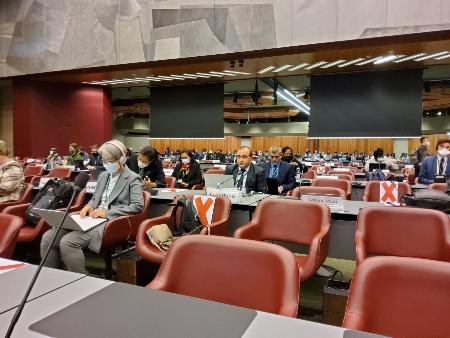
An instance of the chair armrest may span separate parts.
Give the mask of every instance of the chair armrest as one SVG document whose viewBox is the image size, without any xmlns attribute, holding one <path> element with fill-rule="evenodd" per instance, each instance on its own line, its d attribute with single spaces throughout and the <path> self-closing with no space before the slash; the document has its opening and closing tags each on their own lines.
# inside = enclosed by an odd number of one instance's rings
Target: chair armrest
<svg viewBox="0 0 450 338">
<path fill-rule="evenodd" d="M 24 218 L 26 209 L 30 206 L 30 203 L 24 203 L 26 204 L 22 204 L 10 206 L 6 207 L 2 212 L 6 214 L 14 215 L 19 217 Z"/>
<path fill-rule="evenodd" d="M 208 225 L 210 229 L 210 234 L 213 235 L 223 236 L 227 236 L 228 230 L 229 217 L 226 218 L 215 222 L 214 222 L 209 225 Z"/>
<path fill-rule="evenodd" d="M 147 261 L 157 264 L 161 264 L 165 256 L 165 254 L 151 244 L 147 236 L 146 231 L 152 227 L 158 224 L 166 224 L 170 223 L 170 215 L 165 215 L 150 219 L 142 222 L 138 229 L 136 240 L 136 253 Z"/>
<path fill-rule="evenodd" d="M 285 304 L 281 306 L 279 310 L 278 315 L 280 315 L 288 317 L 296 318 L 298 313 L 298 303 L 293 303 L 289 304 Z"/>
<path fill-rule="evenodd" d="M 307 277 L 301 277 L 303 280 L 308 278 L 314 274 L 317 270 L 324 262 L 328 254 L 329 242 L 329 228 L 327 229 L 323 229 L 318 233 L 314 237 L 310 245 L 308 255 L 308 259 L 302 267 L 303 273 Z"/>
<path fill-rule="evenodd" d="M 356 262 L 357 265 L 367 258 L 366 250 L 365 245 L 362 234 L 360 232 L 356 231 L 355 238 Z"/>
<path fill-rule="evenodd" d="M 233 237 L 238 238 L 256 240 L 260 241 L 261 239 L 262 241 L 261 232 L 261 226 L 260 226 L 256 223 L 249 223 L 245 225 L 236 230 Z"/>
</svg>

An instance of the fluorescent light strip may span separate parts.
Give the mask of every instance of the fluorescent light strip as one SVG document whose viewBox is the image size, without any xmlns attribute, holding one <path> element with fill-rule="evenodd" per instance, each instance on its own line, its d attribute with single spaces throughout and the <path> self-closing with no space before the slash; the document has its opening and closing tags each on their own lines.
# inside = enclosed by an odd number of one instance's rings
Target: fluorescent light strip
<svg viewBox="0 0 450 338">
<path fill-rule="evenodd" d="M 381 64 L 385 63 L 390 62 L 398 58 L 404 57 L 404 55 L 388 55 L 374 62 L 374 64 Z"/>
<path fill-rule="evenodd" d="M 422 61 L 428 59 L 437 57 L 442 56 L 449 53 L 448 51 L 444 51 L 444 52 L 435 53 L 430 55 L 424 56 L 413 60 L 416 61 Z"/>
<path fill-rule="evenodd" d="M 242 75 L 251 75 L 251 73 L 242 72 L 229 70 L 224 70 L 223 73 L 231 74 Z"/>
<path fill-rule="evenodd" d="M 277 95 L 282 97 L 284 99 L 289 102 L 294 106 L 308 115 L 310 115 L 309 111 L 308 111 L 297 103 L 296 103 L 292 100 L 286 96 L 280 91 L 277 91 Z"/>
<path fill-rule="evenodd" d="M 208 73 L 204 73 L 200 72 L 195 74 L 211 77 L 224 77 L 221 75 L 214 74 Z"/>
<path fill-rule="evenodd" d="M 328 63 L 324 61 L 320 61 L 307 67 L 304 69 L 308 70 L 315 69 L 313 68 L 319 67 Z"/>
<path fill-rule="evenodd" d="M 185 76 L 189 76 L 197 78 L 208 78 L 211 76 L 207 76 L 195 74 L 186 73 L 182 75 Z"/>
<path fill-rule="evenodd" d="M 383 56 L 377 56 L 379 57 L 374 57 L 367 59 L 364 61 L 357 63 L 355 64 L 359 66 L 369 64 L 367 63 L 371 63 L 379 60 L 383 58 Z"/>
<path fill-rule="evenodd" d="M 301 64 L 300 64 L 289 69 L 287 70 L 290 72 L 300 69 L 301 69 L 309 65 L 309 63 L 303 63 Z"/>
<path fill-rule="evenodd" d="M 152 137 L 148 137 L 148 139 L 159 140 L 168 140 L 179 139 L 184 140 L 182 139 L 187 139 L 192 140 L 190 139 L 197 140 L 195 139 L 208 140 L 224 140 L 225 138 L 226 137 L 220 138 L 195 138 L 185 137 L 181 138 L 177 137 L 167 138 L 155 137 L 157 138 Z"/>
<path fill-rule="evenodd" d="M 299 99 L 292 93 L 288 90 L 286 89 L 282 90 L 295 101 L 293 102 L 296 102 L 302 106 L 303 106 L 303 108 L 309 112 L 310 110 L 310 106 L 309 106 Z"/>
<path fill-rule="evenodd" d="M 258 70 L 258 74 L 263 74 L 272 70 L 276 68 L 277 67 L 271 66 L 267 66 L 269 67 L 264 68 L 259 71 Z"/>
<path fill-rule="evenodd" d="M 157 78 L 163 80 L 172 81 L 175 79 L 165 76 L 157 76 Z"/>
<path fill-rule="evenodd" d="M 280 72 L 287 69 L 288 68 L 294 67 L 292 66 L 294 65 L 287 64 L 282 66 L 281 66 L 273 70 L 272 72 L 277 73 L 275 72 Z"/>
<path fill-rule="evenodd" d="M 197 79 L 197 77 L 193 76 L 186 75 L 182 74 L 184 75 L 171 75 L 171 77 L 176 77 L 186 79 Z"/>
<path fill-rule="evenodd" d="M 450 57 L 450 54 L 448 54 L 435 58 L 435 60 L 439 60 L 444 59 Z"/>
<path fill-rule="evenodd" d="M 211 74 L 221 75 L 224 76 L 230 76 L 234 77 L 238 75 L 234 74 L 232 74 L 221 72 L 213 71 L 208 72 Z"/>
<path fill-rule="evenodd" d="M 411 56 L 407 56 L 393 61 L 395 63 L 399 63 L 410 60 L 421 57 L 427 55 L 426 53 L 418 53 L 420 54 L 416 54 Z"/>
<path fill-rule="evenodd" d="M 347 60 L 341 60 L 343 59 L 339 60 L 338 60 L 323 66 L 321 68 L 325 69 L 328 68 L 335 66 L 346 61 Z"/>
<path fill-rule="evenodd" d="M 354 64 L 361 61 L 365 60 L 365 58 L 359 58 L 352 60 L 338 65 L 338 67 L 342 68 L 343 67 Z"/>
<path fill-rule="evenodd" d="M 187 77 L 176 75 L 170 75 L 171 78 L 178 80 L 185 80 L 186 78 Z"/>
</svg>

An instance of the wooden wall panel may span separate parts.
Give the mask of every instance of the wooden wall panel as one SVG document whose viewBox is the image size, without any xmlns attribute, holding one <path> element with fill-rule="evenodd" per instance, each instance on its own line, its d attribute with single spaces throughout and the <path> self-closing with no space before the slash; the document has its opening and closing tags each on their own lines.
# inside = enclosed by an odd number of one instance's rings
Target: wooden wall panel
<svg viewBox="0 0 450 338">
<path fill-rule="evenodd" d="M 185 148 L 192 149 L 199 151 L 206 147 L 207 151 L 211 150 L 215 151 L 220 148 L 223 152 L 232 151 L 239 148 L 240 144 L 240 137 L 229 136 L 224 139 L 176 139 L 172 140 L 164 139 L 158 139 L 150 140 L 151 145 L 159 151 L 160 153 L 164 153 L 165 149 L 169 147 L 176 150 Z"/>
<path fill-rule="evenodd" d="M 436 151 L 435 150 L 436 144 L 439 139 L 449 139 L 450 137 L 449 135 L 445 134 L 430 134 L 432 135 L 427 135 L 430 141 L 430 146 L 427 148 L 432 152 Z M 420 146 L 420 140 L 418 139 L 409 139 L 408 141 L 408 145 L 409 153 L 413 152 L 416 149 Z"/>
<path fill-rule="evenodd" d="M 251 139 L 252 149 L 258 151 L 266 151 L 272 146 L 278 146 L 282 147 L 285 146 L 289 146 L 293 149 L 294 153 L 297 152 L 305 153 L 306 149 L 313 150 L 313 144 L 314 140 L 309 140 L 304 136 L 267 136 L 265 137 L 252 137 Z"/>
</svg>

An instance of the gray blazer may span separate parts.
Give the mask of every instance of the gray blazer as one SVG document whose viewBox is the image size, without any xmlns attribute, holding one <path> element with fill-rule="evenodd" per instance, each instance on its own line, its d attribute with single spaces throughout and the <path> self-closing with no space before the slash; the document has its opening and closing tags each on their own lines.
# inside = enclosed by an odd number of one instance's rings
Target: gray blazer
<svg viewBox="0 0 450 338">
<path fill-rule="evenodd" d="M 144 200 L 143 196 L 142 183 L 139 175 L 133 172 L 129 168 L 125 167 L 107 201 L 108 205 L 106 212 L 107 219 L 110 220 L 120 216 L 136 214 L 142 211 L 144 207 Z M 107 184 L 109 175 L 107 172 L 103 172 L 98 176 L 96 189 L 92 198 L 88 203 L 94 209 L 98 208 L 101 202 L 102 195 Z M 105 223 L 89 231 L 94 231 L 94 236 L 89 244 L 89 249 L 97 253 L 100 251 L 104 229 L 106 223 Z"/>
</svg>

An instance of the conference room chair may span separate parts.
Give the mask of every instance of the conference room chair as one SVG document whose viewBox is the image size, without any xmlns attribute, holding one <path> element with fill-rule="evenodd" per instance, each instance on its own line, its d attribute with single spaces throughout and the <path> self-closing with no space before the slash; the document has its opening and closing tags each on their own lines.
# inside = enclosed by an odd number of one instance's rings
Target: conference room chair
<svg viewBox="0 0 450 338">
<path fill-rule="evenodd" d="M 330 187 L 307 186 L 300 186 L 302 187 L 297 187 L 287 193 L 287 196 L 297 197 L 298 198 L 302 195 L 311 195 L 324 196 L 339 197 L 346 198 L 346 193 L 343 189 Z"/>
<path fill-rule="evenodd" d="M 354 180 L 351 175 L 339 173 L 340 174 L 333 173 L 332 174 L 330 170 L 329 176 L 335 176 L 339 178 L 337 179 L 340 179 L 347 180 L 351 182 L 354 181 Z"/>
<path fill-rule="evenodd" d="M 12 257 L 19 233 L 22 220 L 18 217 L 11 215 L 4 214 L 0 214 L 0 258 L 10 258 Z"/>
<path fill-rule="evenodd" d="M 29 182 L 34 185 L 38 185 L 39 184 L 39 180 L 43 177 L 54 178 L 58 178 L 67 180 L 71 180 L 70 179 L 72 173 L 72 169 L 67 167 L 58 167 L 50 170 L 50 172 L 46 175 L 34 178 Z"/>
<path fill-rule="evenodd" d="M 331 170 L 329 166 L 317 165 L 313 165 L 311 168 L 311 170 L 315 171 L 318 174 L 326 174 Z"/>
<path fill-rule="evenodd" d="M 308 170 L 307 172 L 302 174 L 302 179 L 313 179 L 317 178 L 317 176 L 316 171 L 312 170 Z"/>
<path fill-rule="evenodd" d="M 344 175 L 349 176 L 352 181 L 356 180 L 355 179 L 355 173 L 351 170 L 347 171 L 331 170 L 327 173 L 330 175 Z"/>
<path fill-rule="evenodd" d="M 328 207 L 322 204 L 296 200 L 266 199 L 261 202 L 256 208 L 254 215 L 250 223 L 237 229 L 234 235 L 235 238 L 249 239 L 257 241 L 269 241 L 274 240 L 287 242 L 309 246 L 308 255 L 296 255 L 299 268 L 301 281 L 305 281 L 314 275 L 317 270 L 323 263 L 328 254 L 330 219 L 330 211 Z"/>
<path fill-rule="evenodd" d="M 448 186 L 447 183 L 433 183 L 428 186 L 429 189 L 433 189 L 445 192 L 446 191 L 448 190 Z"/>
<path fill-rule="evenodd" d="M 156 277 L 148 286 L 150 288 L 218 302 L 291 317 L 297 317 L 300 286 L 298 266 L 293 254 L 285 248 L 272 244 L 224 237 L 191 235 L 177 239 L 170 249 Z"/>
<path fill-rule="evenodd" d="M 138 228 L 143 221 L 148 218 L 151 199 L 151 196 L 149 192 L 143 191 L 144 203 L 144 208 L 139 214 L 135 214 L 117 217 L 107 222 L 104 228 L 101 247 L 100 251 L 103 255 L 105 263 L 105 274 L 106 278 L 110 278 L 112 275 L 112 255 L 115 249 L 135 242 Z"/>
<path fill-rule="evenodd" d="M 372 202 L 380 202 L 380 183 L 385 182 L 383 181 L 369 181 L 366 186 L 364 190 L 363 197 L 363 201 Z M 397 182 L 398 186 L 398 197 L 401 201 L 401 197 L 406 194 L 411 194 L 412 192 L 411 186 L 407 183 L 399 182 Z"/>
<path fill-rule="evenodd" d="M 29 203 L 31 199 L 33 190 L 31 184 L 29 183 L 25 183 L 24 188 L 19 199 L 20 200 L 13 201 L 9 201 L 0 203 L 0 212 L 1 212 L 6 208 L 10 206 L 18 205 L 26 203 Z"/>
<path fill-rule="evenodd" d="M 10 206 L 4 209 L 3 213 L 16 216 L 21 219 L 21 227 L 17 242 L 22 243 L 28 243 L 33 242 L 39 239 L 44 232 L 51 227 L 41 218 L 36 225 L 34 224 L 27 223 L 25 213 L 30 204 L 29 202 L 24 204 Z M 84 189 L 77 194 L 75 198 L 72 207 L 68 210 L 71 212 L 75 212 L 81 210 L 85 203 L 85 199 L 86 189 Z"/>
<path fill-rule="evenodd" d="M 146 233 L 153 226 L 160 224 L 171 224 L 171 219 L 172 211 L 174 207 L 170 207 L 165 214 L 161 215 L 161 216 L 145 220 L 139 226 L 136 238 L 136 250 L 139 256 L 150 262 L 157 264 L 161 264 L 163 261 L 166 253 L 160 250 L 151 244 Z M 231 208 L 231 200 L 225 197 L 218 196 L 216 198 L 212 218 L 212 223 L 210 226 L 210 233 L 213 235 L 227 236 L 230 212 Z M 172 204 L 176 204 L 176 201 L 181 197 L 176 197 Z M 188 198 L 192 199 L 193 195 L 188 196 Z M 207 233 L 203 231 L 202 233 Z"/>
<path fill-rule="evenodd" d="M 213 167 L 213 168 L 208 169 L 206 173 L 207 174 L 215 174 L 224 175 L 225 171 L 226 170 L 217 167 Z"/>
<path fill-rule="evenodd" d="M 351 182 L 347 180 L 337 179 L 320 179 L 320 177 L 314 180 L 313 179 L 311 186 L 326 187 L 332 187 L 341 189 L 345 191 L 347 195 L 347 199 L 351 198 L 352 187 Z"/>
<path fill-rule="evenodd" d="M 450 311 L 450 264 L 445 262 L 405 257 L 386 257 L 371 257 L 357 267 L 351 285 L 342 327 L 349 329 L 363 331 L 391 337 L 450 337 L 449 315 Z"/>
<path fill-rule="evenodd" d="M 169 188 L 175 188 L 175 185 L 176 181 L 175 177 L 170 176 L 166 176 L 165 179 L 166 187 Z"/>
<path fill-rule="evenodd" d="M 357 220 L 355 239 L 356 247 L 356 257 L 357 265 L 369 257 L 379 255 L 413 257 L 450 262 L 450 223 L 448 215 L 440 211 L 429 209 L 424 209 L 405 207 L 368 207 L 360 210 Z"/>
<path fill-rule="evenodd" d="M 199 183 L 201 184 L 196 184 L 192 186 L 192 190 L 203 190 L 205 186 L 203 183 Z"/>
<path fill-rule="evenodd" d="M 37 176 L 42 176 L 44 172 L 44 167 L 42 166 L 38 166 L 32 165 L 34 166 L 27 166 L 24 170 L 24 174 L 25 182 L 30 183 L 33 178 Z"/>
</svg>

